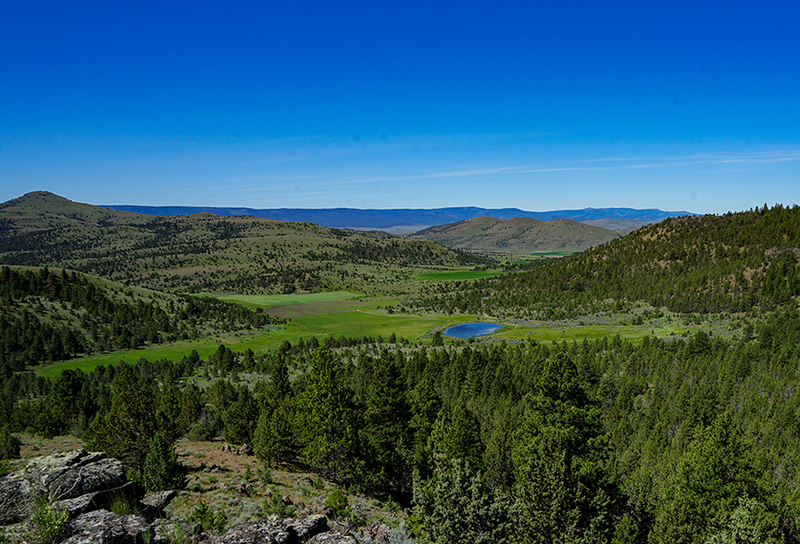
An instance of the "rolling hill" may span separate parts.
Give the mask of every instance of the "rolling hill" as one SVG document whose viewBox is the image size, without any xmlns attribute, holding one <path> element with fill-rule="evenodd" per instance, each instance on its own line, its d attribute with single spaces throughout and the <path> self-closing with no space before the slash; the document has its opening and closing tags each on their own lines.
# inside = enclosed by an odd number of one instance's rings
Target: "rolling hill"
<svg viewBox="0 0 800 544">
<path fill-rule="evenodd" d="M 59 267 L 94 274 L 116 281 L 167 292 L 202 292 L 277 293 L 354 288 L 362 292 L 373 292 L 381 286 L 390 289 L 396 275 L 404 270 L 409 273 L 421 267 L 445 267 L 486 264 L 486 259 L 423 240 L 410 240 L 379 232 L 363 232 L 333 229 L 311 224 L 247 217 L 220 217 L 207 213 L 185 216 L 156 217 L 111 210 L 73 202 L 49 193 L 29 193 L 0 206 L 0 264 Z"/>
<path fill-rule="evenodd" d="M 476 250 L 564 250 L 581 251 L 617 238 L 621 235 L 603 228 L 576 222 L 569 219 L 554 219 L 546 222 L 525 217 L 517 217 L 505 220 L 488 217 L 481 217 L 446 225 L 431 227 L 414 233 L 408 237 L 430 240 L 452 248 Z"/>
<path fill-rule="evenodd" d="M 145 215 L 124 211 L 120 211 L 74 202 L 45 191 L 36 191 L 0 204 L 0 237 L 3 237 L 58 228 L 118 225 L 126 224 L 131 225 L 145 223 L 151 219 Z"/>
<path fill-rule="evenodd" d="M 0 376 L 9 369 L 20 370 L 29 365 L 72 358 L 77 356 L 116 349 L 130 349 L 183 339 L 196 338 L 228 331 L 263 328 L 273 323 L 284 322 L 261 311 L 207 297 L 167 294 L 128 286 L 84 274 L 55 269 L 1 266 L 0 274 Z"/>
</svg>

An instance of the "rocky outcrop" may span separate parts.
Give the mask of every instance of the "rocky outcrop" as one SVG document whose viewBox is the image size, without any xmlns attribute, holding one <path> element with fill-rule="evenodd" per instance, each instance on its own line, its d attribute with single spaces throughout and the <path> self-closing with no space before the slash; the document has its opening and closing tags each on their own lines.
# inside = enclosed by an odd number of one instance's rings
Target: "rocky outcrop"
<svg viewBox="0 0 800 544">
<path fill-rule="evenodd" d="M 0 525 L 7 525 L 20 522 L 26 518 L 29 514 L 29 498 L 31 494 L 30 485 L 27 481 L 8 477 L 0 478 Z"/>
<path fill-rule="evenodd" d="M 21 522 L 29 515 L 30 505 L 36 499 L 59 503 L 71 513 L 76 514 L 99 508 L 109 500 L 114 492 L 133 499 L 138 499 L 142 489 L 132 484 L 127 485 L 124 469 L 118 460 L 108 458 L 102 453 L 89 453 L 82 449 L 73 452 L 56 454 L 31 460 L 25 468 L 0 479 L 0 525 L 4 525 Z"/>
<path fill-rule="evenodd" d="M 358 541 L 352 536 L 345 534 L 334 532 L 327 532 L 315 536 L 309 540 L 309 544 L 358 544 Z"/>
<path fill-rule="evenodd" d="M 276 516 L 270 516 L 262 520 L 240 523 L 233 526 L 215 542 L 220 544 L 295 544 L 308 541 L 313 537 L 329 530 L 326 517 L 322 515 L 312 515 L 307 517 L 298 519 L 291 518 L 281 519 Z"/>
<path fill-rule="evenodd" d="M 69 536 L 60 544 L 135 544 L 147 541 L 152 542 L 152 530 L 143 517 L 136 515 L 119 515 L 103 509 L 81 515 L 70 523 L 67 533 Z"/>
<path fill-rule="evenodd" d="M 89 493 L 118 487 L 127 481 L 121 461 L 107 457 L 101 452 L 90 453 L 82 449 L 72 452 L 56 454 L 31 460 L 24 470 L 13 474 L 30 482 L 34 491 L 44 493 L 51 501 L 69 499 Z"/>
<path fill-rule="evenodd" d="M 0 526 L 6 526 L 7 534 L 31 535 L 36 529 L 29 519 L 36 501 L 45 501 L 65 513 L 59 544 L 144 544 L 166 544 L 178 541 L 199 541 L 211 544 L 356 544 L 357 540 L 343 527 L 330 528 L 325 515 L 315 514 L 299 518 L 282 519 L 276 516 L 236 524 L 222 535 L 216 536 L 201 533 L 199 525 L 181 520 L 163 519 L 163 509 L 177 495 L 173 490 L 145 495 L 140 484 L 127 480 L 121 463 L 100 453 L 78 451 L 34 459 L 23 469 L 0 479 Z M 133 514 L 122 515 L 109 511 L 121 503 Z M 289 496 L 281 498 L 284 504 L 292 504 Z"/>
</svg>

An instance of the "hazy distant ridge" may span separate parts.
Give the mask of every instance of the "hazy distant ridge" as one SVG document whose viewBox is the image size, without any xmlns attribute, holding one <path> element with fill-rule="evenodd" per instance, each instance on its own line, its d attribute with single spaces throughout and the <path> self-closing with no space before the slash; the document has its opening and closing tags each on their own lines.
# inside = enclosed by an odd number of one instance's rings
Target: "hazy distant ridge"
<svg viewBox="0 0 800 544">
<path fill-rule="evenodd" d="M 513 208 L 491 209 L 476 207 L 455 207 L 428 209 L 364 209 L 346 208 L 312 209 L 293 208 L 259 209 L 240 207 L 147 206 L 125 205 L 106 205 L 111 209 L 158 216 L 185 215 L 207 212 L 220 216 L 251 216 L 286 221 L 297 221 L 314 223 L 322 226 L 338 228 L 363 228 L 384 229 L 404 225 L 430 226 L 448 224 L 484 216 L 489 216 L 498 219 L 511 219 L 515 217 L 524 217 L 547 221 L 554 219 L 570 219 L 580 222 L 614 219 L 629 223 L 644 224 L 658 222 L 668 217 L 693 215 L 685 211 L 663 211 L 658 209 L 606 208 L 587 208 L 580 210 L 562 210 L 534 212 Z"/>
</svg>

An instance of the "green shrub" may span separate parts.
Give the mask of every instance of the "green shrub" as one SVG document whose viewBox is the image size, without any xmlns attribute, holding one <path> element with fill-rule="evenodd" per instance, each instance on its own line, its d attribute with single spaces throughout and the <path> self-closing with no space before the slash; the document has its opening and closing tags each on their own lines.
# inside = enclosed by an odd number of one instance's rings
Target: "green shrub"
<svg viewBox="0 0 800 544">
<path fill-rule="evenodd" d="M 282 518 L 292 517 L 296 514 L 296 509 L 295 507 L 284 504 L 280 495 L 274 487 L 272 487 L 272 492 L 269 496 L 265 498 L 262 504 L 262 516 L 266 517 L 272 514 L 275 514 Z"/>
<path fill-rule="evenodd" d="M 273 476 L 272 471 L 266 463 L 262 463 L 262 465 L 257 468 L 257 475 L 258 479 L 264 483 L 269 484 L 273 482 Z"/>
<path fill-rule="evenodd" d="M 130 499 L 122 493 L 114 493 L 108 506 L 109 511 L 122 516 L 136 513 L 136 509 Z"/>
<path fill-rule="evenodd" d="M 336 488 L 326 497 L 325 505 L 330 508 L 336 517 L 345 517 L 350 513 L 349 506 L 349 502 L 346 495 L 342 492 L 340 488 Z"/>
<path fill-rule="evenodd" d="M 206 503 L 201 500 L 193 510 L 189 518 L 191 522 L 200 524 L 203 530 L 207 532 L 210 531 L 221 533 L 225 530 L 227 523 L 227 517 L 224 511 L 220 510 L 216 515 Z"/>
<path fill-rule="evenodd" d="M 28 525 L 19 541 L 29 544 L 50 544 L 62 536 L 66 529 L 69 521 L 68 513 L 64 510 L 43 500 L 39 500 L 35 502 L 33 511 L 29 520 Z"/>
</svg>

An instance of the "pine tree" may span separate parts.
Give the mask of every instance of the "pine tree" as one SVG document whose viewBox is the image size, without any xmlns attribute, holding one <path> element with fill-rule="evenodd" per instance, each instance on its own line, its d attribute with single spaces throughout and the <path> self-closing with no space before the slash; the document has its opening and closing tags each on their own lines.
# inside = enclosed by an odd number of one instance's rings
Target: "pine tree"
<svg viewBox="0 0 800 544">
<path fill-rule="evenodd" d="M 537 394 L 526 397 L 526 412 L 515 438 L 514 458 L 517 477 L 518 522 L 521 528 L 516 537 L 520 543 L 554 543 L 607 542 L 612 533 L 612 520 L 616 490 L 604 466 L 607 460 L 599 408 L 589 400 L 579 381 L 576 366 L 566 354 L 561 351 L 549 360 L 539 380 Z"/>
<path fill-rule="evenodd" d="M 261 412 L 253 437 L 253 446 L 256 457 L 261 461 L 271 466 L 278 462 L 287 460 L 292 452 L 292 430 L 289 419 L 286 414 L 286 409 L 282 406 L 272 410 L 265 410 Z"/>
<path fill-rule="evenodd" d="M 304 434 L 303 457 L 318 470 L 326 473 L 336 481 L 354 480 L 361 476 L 361 462 L 358 455 L 359 450 L 356 415 L 352 400 L 352 393 L 345 381 L 341 360 L 333 355 L 327 347 L 317 349 L 313 357 L 311 370 L 308 374 L 306 390 L 298 399 L 298 415 Z"/>
<path fill-rule="evenodd" d="M 144 463 L 143 478 L 145 487 L 149 491 L 173 490 L 183 487 L 185 480 L 185 471 L 178 461 L 172 444 L 162 433 L 158 433 L 149 441 L 149 448 Z"/>
<path fill-rule="evenodd" d="M 149 449 L 149 441 L 158 432 L 158 428 L 155 411 L 153 390 L 136 375 L 136 368 L 123 363 L 119 366 L 112 385 L 113 396 L 110 409 L 104 415 L 94 422 L 89 431 L 90 447 L 103 451 L 121 460 L 125 465 L 141 472 L 144 468 L 144 462 Z"/>
<path fill-rule="evenodd" d="M 408 425 L 410 410 L 405 395 L 401 373 L 393 357 L 387 353 L 376 361 L 373 374 L 368 387 L 362 437 L 367 453 L 365 466 L 371 486 L 375 489 L 397 493 L 410 492 L 410 482 L 411 440 Z"/>
</svg>

